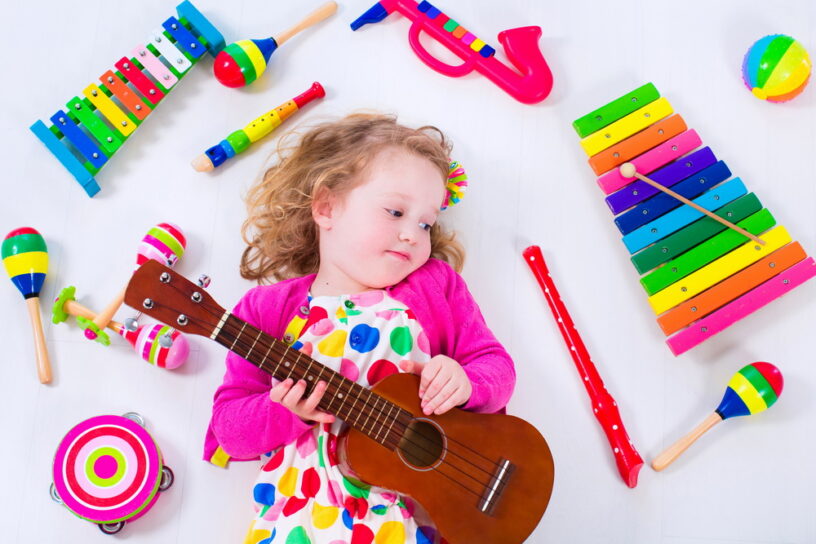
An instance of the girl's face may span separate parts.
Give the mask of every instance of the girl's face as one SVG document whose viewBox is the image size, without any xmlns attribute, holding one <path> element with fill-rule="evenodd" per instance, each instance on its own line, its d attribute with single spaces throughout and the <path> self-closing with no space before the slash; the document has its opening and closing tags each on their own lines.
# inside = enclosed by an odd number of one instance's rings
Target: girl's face
<svg viewBox="0 0 816 544">
<path fill-rule="evenodd" d="M 428 160 L 403 149 L 392 147 L 380 151 L 363 173 L 361 182 L 343 198 L 330 196 L 313 205 L 313 214 L 319 229 L 320 266 L 312 294 L 349 294 L 366 290 L 384 288 L 398 283 L 428 260 L 431 251 L 430 228 L 435 223 L 446 192 L 444 181 L 438 169 Z"/>
</svg>

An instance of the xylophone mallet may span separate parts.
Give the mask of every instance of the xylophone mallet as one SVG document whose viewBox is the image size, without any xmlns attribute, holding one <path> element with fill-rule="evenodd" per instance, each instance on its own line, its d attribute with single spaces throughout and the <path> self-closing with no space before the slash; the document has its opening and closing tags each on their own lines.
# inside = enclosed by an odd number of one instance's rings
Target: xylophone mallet
<svg viewBox="0 0 816 544">
<path fill-rule="evenodd" d="M 47 246 L 41 234 L 35 229 L 28 227 L 24 227 L 11 231 L 3 240 L 1 252 L 4 265 L 11 280 L 26 300 L 34 336 L 38 376 L 41 383 L 45 384 L 50 382 L 52 378 L 49 356 L 47 350 L 40 316 L 39 293 L 46 276 L 48 264 Z"/>
<path fill-rule="evenodd" d="M 621 175 L 626 178 L 636 178 L 667 194 L 711 218 L 716 221 L 761 245 L 765 245 L 764 241 L 755 235 L 706 209 L 667 187 L 637 172 L 636 167 L 633 163 L 628 162 L 621 165 L 619 168 Z"/>
<path fill-rule="evenodd" d="M 700 424 L 688 434 L 680 439 L 655 458 L 652 463 L 653 470 L 661 471 L 670 464 L 703 434 L 716 424 L 732 417 L 755 414 L 765 410 L 775 403 L 782 391 L 784 383 L 782 375 L 778 368 L 772 364 L 765 362 L 755 362 L 744 367 L 731 378 L 722 400 L 717 408 Z"/>
</svg>

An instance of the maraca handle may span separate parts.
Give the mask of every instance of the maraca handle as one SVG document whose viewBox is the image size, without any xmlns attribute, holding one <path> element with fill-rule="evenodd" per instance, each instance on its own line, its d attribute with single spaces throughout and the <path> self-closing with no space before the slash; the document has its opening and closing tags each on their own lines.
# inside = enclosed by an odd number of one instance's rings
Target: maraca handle
<svg viewBox="0 0 816 544">
<path fill-rule="evenodd" d="M 291 28 L 274 37 L 275 41 L 279 47 L 286 41 L 301 31 L 327 18 L 335 13 L 337 9 L 337 2 L 330 1 L 318 8 L 307 16 L 300 22 Z"/>
<path fill-rule="evenodd" d="M 50 383 L 52 379 L 52 375 L 49 357 L 46 347 L 40 314 L 39 297 L 26 298 L 26 302 L 28 309 L 32 327 L 33 328 L 38 375 L 40 382 L 44 384 Z"/>
<path fill-rule="evenodd" d="M 107 327 L 115 314 L 122 305 L 123 304 L 126 288 L 123 288 L 111 302 L 108 306 L 107 306 L 92 319 L 95 325 L 101 330 Z"/>
<path fill-rule="evenodd" d="M 77 302 L 72 300 L 66 302 L 64 306 L 64 311 L 68 314 L 75 317 L 80 316 L 92 321 L 93 321 L 97 314 L 95 314 L 92 310 Z M 111 320 L 106 327 L 121 335 L 120 329 L 122 329 L 123 325 L 117 321 Z"/>
<path fill-rule="evenodd" d="M 718 413 L 714 412 L 689 433 L 677 441 L 654 459 L 651 465 L 655 471 L 661 471 L 669 465 L 703 434 L 715 425 L 723 420 Z"/>
</svg>

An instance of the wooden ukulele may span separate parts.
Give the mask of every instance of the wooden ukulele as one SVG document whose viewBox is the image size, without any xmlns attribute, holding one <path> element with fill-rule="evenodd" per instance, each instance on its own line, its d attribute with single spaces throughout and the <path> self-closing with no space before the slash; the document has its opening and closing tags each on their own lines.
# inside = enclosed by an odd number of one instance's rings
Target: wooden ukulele
<svg viewBox="0 0 816 544">
<path fill-rule="evenodd" d="M 135 272 L 125 294 L 125 303 L 186 333 L 209 337 L 279 379 L 305 379 L 308 393 L 320 379 L 329 385 L 318 407 L 342 419 L 350 428 L 342 435 L 337 448 L 345 475 L 410 496 L 427 510 L 440 533 L 452 544 L 513 544 L 523 542 L 536 527 L 550 500 L 554 471 L 552 455 L 544 438 L 530 423 L 512 416 L 495 414 L 474 414 L 456 408 L 440 416 L 424 416 L 418 395 L 419 377 L 409 374 L 390 375 L 370 389 L 352 381 L 225 311 L 201 288 L 156 261 L 148 261 Z"/>
</svg>

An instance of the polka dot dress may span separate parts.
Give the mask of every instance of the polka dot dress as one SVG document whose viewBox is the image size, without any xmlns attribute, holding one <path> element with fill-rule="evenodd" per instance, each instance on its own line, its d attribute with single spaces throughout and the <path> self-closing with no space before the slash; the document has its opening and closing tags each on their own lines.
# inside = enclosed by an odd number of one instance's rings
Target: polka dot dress
<svg viewBox="0 0 816 544">
<path fill-rule="evenodd" d="M 414 504 L 408 499 L 378 488 L 362 487 L 345 478 L 339 470 L 337 454 L 337 436 L 344 423 L 337 420 L 331 424 L 318 425 L 292 443 L 262 457 L 263 467 L 253 489 L 256 515 L 245 540 L 245 544 L 428 544 L 432 542 L 433 528 L 419 527 L 413 516 Z M 398 362 L 404 359 L 426 362 L 430 359 L 428 340 L 411 311 L 381 289 L 348 296 L 322 296 L 310 298 L 308 319 L 299 338 L 292 346 L 347 378 L 369 387 L 389 375 L 400 372 Z"/>
</svg>

